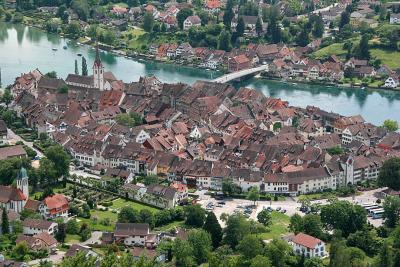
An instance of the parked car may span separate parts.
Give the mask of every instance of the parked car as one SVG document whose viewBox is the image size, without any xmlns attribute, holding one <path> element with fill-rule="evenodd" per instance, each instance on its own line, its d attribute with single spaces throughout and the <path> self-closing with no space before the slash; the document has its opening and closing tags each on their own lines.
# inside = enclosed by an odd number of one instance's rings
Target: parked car
<svg viewBox="0 0 400 267">
<path fill-rule="evenodd" d="M 276 211 L 280 211 L 281 209 L 281 207 L 277 207 L 276 210 Z"/>
</svg>

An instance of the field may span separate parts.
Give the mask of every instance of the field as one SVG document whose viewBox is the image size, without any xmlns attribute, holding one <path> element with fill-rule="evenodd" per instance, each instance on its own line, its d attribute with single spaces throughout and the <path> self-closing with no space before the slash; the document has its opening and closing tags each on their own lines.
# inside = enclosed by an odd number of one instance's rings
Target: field
<svg viewBox="0 0 400 267">
<path fill-rule="evenodd" d="M 278 238 L 287 233 L 288 233 L 288 228 L 290 221 L 290 220 L 289 216 L 276 211 L 272 211 L 272 224 L 268 227 L 269 231 L 257 235 L 264 240 L 275 239 L 273 238 Z"/>
<path fill-rule="evenodd" d="M 79 217 L 77 218 L 80 224 L 85 223 L 91 226 L 92 230 L 103 231 L 114 231 L 114 226 L 117 221 L 118 217 L 118 213 L 120 209 L 126 206 L 130 206 L 139 211 L 143 209 L 147 209 L 154 213 L 158 211 L 158 209 L 138 203 L 119 198 L 111 202 L 114 204 L 107 209 L 109 210 L 91 210 L 91 217 L 90 219 Z M 104 221 L 109 218 L 109 224 Z"/>
<path fill-rule="evenodd" d="M 381 60 L 383 65 L 384 64 L 388 66 L 393 69 L 400 68 L 400 54 L 398 51 L 394 51 L 386 50 L 378 48 L 370 48 L 371 58 L 376 58 Z M 336 43 L 323 48 L 313 53 L 313 56 L 318 59 L 325 58 L 331 55 L 335 55 L 344 58 L 346 52 L 343 48 L 343 43 Z M 357 41 L 353 45 L 357 45 Z"/>
</svg>

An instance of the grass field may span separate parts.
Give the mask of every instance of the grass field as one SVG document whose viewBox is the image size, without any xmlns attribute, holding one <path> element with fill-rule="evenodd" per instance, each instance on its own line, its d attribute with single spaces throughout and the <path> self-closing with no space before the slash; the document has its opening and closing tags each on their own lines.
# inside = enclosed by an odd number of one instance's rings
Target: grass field
<svg viewBox="0 0 400 267">
<path fill-rule="evenodd" d="M 154 213 L 154 212 L 158 211 L 158 209 L 153 207 L 142 204 L 136 202 L 124 200 L 124 199 L 119 198 L 113 201 L 113 205 L 109 208 L 118 210 L 121 209 L 123 207 L 128 206 L 132 207 L 137 210 L 147 209 Z"/>
<path fill-rule="evenodd" d="M 65 239 L 65 243 L 71 244 L 75 244 L 80 242 L 80 237 L 79 235 L 75 235 L 67 234 L 66 238 Z"/>
<path fill-rule="evenodd" d="M 343 48 L 343 44 L 341 43 L 337 43 L 330 45 L 323 48 L 313 53 L 313 54 L 317 59 L 322 58 L 329 57 L 327 56 L 334 55 L 341 56 L 346 54 L 346 52 Z"/>
<path fill-rule="evenodd" d="M 288 227 L 290 222 L 290 218 L 288 215 L 280 213 L 281 212 L 272 211 L 272 224 L 267 228 L 270 230 L 264 233 L 258 234 L 258 236 L 265 240 L 276 238 L 278 238 L 287 233 L 288 233 Z"/>
<path fill-rule="evenodd" d="M 391 51 L 379 49 L 372 48 L 374 49 L 370 49 L 371 55 L 373 57 L 375 57 L 381 60 L 383 64 L 385 64 L 389 66 L 390 68 L 395 69 L 400 67 L 400 53 L 397 51 Z"/>
</svg>

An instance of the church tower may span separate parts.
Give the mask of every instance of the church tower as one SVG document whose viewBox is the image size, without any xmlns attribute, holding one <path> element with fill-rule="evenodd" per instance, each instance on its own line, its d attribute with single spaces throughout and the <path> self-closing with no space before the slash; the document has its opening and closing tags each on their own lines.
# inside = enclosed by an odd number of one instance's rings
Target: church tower
<svg viewBox="0 0 400 267">
<path fill-rule="evenodd" d="M 97 88 L 101 91 L 105 90 L 104 89 L 104 67 L 102 64 L 99 53 L 98 45 L 96 45 L 96 55 L 93 67 L 93 73 L 94 83 L 94 87 Z"/>
<path fill-rule="evenodd" d="M 20 170 L 20 171 L 17 178 L 17 188 L 21 190 L 28 200 L 29 196 L 29 188 L 28 177 L 26 169 L 23 166 Z"/>
</svg>

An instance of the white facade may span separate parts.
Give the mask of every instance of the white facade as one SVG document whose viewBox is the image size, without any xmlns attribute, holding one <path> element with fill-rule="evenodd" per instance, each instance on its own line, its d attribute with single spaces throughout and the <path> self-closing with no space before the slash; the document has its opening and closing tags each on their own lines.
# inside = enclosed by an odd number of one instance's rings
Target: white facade
<svg viewBox="0 0 400 267">
<path fill-rule="evenodd" d="M 49 234 L 50 235 L 54 235 L 56 231 L 57 233 L 58 228 L 58 224 L 53 222 L 49 228 L 48 229 L 44 229 L 32 227 L 23 226 L 23 234 L 28 235 L 35 235 L 44 232 Z"/>
</svg>

